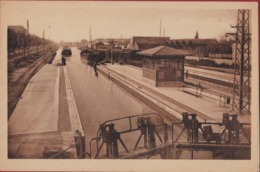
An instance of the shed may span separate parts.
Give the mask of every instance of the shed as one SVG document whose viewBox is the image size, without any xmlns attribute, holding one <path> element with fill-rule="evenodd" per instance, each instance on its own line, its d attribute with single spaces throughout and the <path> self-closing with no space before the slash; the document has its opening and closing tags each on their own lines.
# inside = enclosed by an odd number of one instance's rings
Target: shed
<svg viewBox="0 0 260 172">
<path fill-rule="evenodd" d="M 184 81 L 184 60 L 185 56 L 189 56 L 190 54 L 188 52 L 166 46 L 158 46 L 153 48 L 141 51 L 136 54 L 143 56 L 142 57 L 143 75 L 143 79 L 147 82 L 148 82 L 155 86 L 176 86 L 180 85 L 180 83 Z"/>
</svg>

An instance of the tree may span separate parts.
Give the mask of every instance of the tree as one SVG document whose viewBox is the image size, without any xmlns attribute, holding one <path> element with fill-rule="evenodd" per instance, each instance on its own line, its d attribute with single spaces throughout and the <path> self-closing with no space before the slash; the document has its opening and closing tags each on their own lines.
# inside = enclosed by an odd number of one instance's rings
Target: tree
<svg viewBox="0 0 260 172">
<path fill-rule="evenodd" d="M 14 31 L 8 28 L 8 54 L 12 52 L 13 50 L 15 53 L 15 50 L 17 47 L 18 46 L 17 35 Z"/>
</svg>

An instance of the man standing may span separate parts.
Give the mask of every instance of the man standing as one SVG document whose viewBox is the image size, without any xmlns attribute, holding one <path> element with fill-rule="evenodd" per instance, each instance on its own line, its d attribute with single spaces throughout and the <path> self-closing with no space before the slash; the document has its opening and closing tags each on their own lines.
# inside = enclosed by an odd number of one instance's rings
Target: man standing
<svg viewBox="0 0 260 172">
<path fill-rule="evenodd" d="M 63 55 L 61 59 L 62 61 L 62 66 L 65 66 L 66 64 L 66 60 L 64 56 Z"/>
</svg>

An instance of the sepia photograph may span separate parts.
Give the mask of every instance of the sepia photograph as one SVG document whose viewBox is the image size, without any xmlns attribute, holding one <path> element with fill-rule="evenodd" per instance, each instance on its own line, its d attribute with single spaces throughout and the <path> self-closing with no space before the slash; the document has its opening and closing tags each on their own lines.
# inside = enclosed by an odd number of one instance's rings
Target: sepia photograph
<svg viewBox="0 0 260 172">
<path fill-rule="evenodd" d="M 1 70 L 0 74 L 1 88 L 1 113 L 0 170 L 24 171 L 186 171 L 242 171 L 259 171 L 259 54 L 258 2 L 219 2 L 127 1 L 8 1 L 2 0 L 0 5 L 1 19 Z"/>
</svg>

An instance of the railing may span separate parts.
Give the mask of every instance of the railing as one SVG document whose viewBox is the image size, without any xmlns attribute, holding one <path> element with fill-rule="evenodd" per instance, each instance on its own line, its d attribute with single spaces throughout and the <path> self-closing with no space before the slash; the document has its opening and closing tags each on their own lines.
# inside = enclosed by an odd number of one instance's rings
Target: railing
<svg viewBox="0 0 260 172">
<path fill-rule="evenodd" d="M 190 138 L 192 143 L 198 143 L 198 139 L 199 129 L 203 135 L 204 139 L 206 139 L 209 144 L 211 140 L 213 140 L 220 144 L 221 140 L 221 138 L 226 131 L 227 131 L 228 135 L 228 140 L 226 141 L 230 144 L 240 144 L 239 139 L 240 131 L 242 131 L 245 137 L 248 142 L 248 144 L 252 144 L 251 143 L 250 137 L 249 137 L 244 129 L 244 126 L 251 125 L 250 123 L 240 123 L 237 119 L 237 115 L 230 115 L 227 113 L 223 113 L 223 121 L 221 122 L 199 122 L 196 117 L 196 114 L 188 114 L 187 112 L 183 112 L 185 113 L 182 113 L 183 118 L 181 122 L 176 122 L 172 123 L 171 127 L 172 129 L 172 143 L 176 143 L 182 135 L 185 130 L 187 130 L 187 142 L 190 143 Z M 174 126 L 176 125 L 183 125 L 183 127 L 181 131 L 177 136 L 175 140 L 174 139 Z M 222 129 L 221 133 L 213 133 L 212 128 L 212 126 L 221 126 L 225 127 Z M 204 127 L 203 126 L 203 125 L 208 125 Z M 192 117 L 191 119 L 188 117 Z M 229 118 L 231 117 L 232 119 Z M 190 137 L 191 134 L 191 139 Z"/>
<path fill-rule="evenodd" d="M 92 159 L 92 142 L 96 140 L 96 153 L 93 158 L 99 158 L 99 154 L 104 144 L 108 145 L 107 146 L 107 157 L 109 156 L 113 158 L 119 157 L 117 142 L 118 141 L 121 143 L 124 149 L 127 153 L 130 153 L 128 149 L 121 138 L 120 135 L 125 134 L 136 131 L 141 131 L 141 133 L 136 143 L 135 142 L 134 150 L 136 149 L 139 143 L 142 136 L 144 136 L 144 146 L 147 147 L 153 147 L 155 144 L 155 137 L 156 135 L 161 143 L 166 143 L 168 140 L 167 126 L 164 122 L 162 117 L 159 114 L 155 113 L 147 113 L 149 114 L 144 114 L 125 117 L 115 119 L 106 121 L 101 124 L 97 132 L 97 133 L 96 137 L 89 140 L 90 156 Z M 126 119 L 129 123 L 129 128 L 125 130 L 117 132 L 114 128 L 114 122 Z M 164 128 L 164 140 L 161 138 L 157 130 L 158 126 L 163 126 Z M 155 125 L 151 122 L 151 120 L 149 116 L 157 116 L 159 120 L 160 118 L 160 123 Z M 137 127 L 133 127 L 132 120 L 133 118 L 137 119 Z M 102 138 L 102 142 L 100 146 L 99 142 Z M 109 152 L 109 150 L 113 150 L 113 152 Z"/>
</svg>

